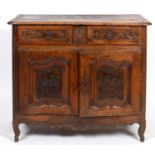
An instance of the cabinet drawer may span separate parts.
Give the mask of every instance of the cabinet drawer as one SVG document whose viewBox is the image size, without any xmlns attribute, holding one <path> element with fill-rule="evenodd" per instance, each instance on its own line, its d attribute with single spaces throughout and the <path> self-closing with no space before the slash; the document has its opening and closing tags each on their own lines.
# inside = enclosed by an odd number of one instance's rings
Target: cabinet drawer
<svg viewBox="0 0 155 155">
<path fill-rule="evenodd" d="M 19 26 L 18 31 L 18 43 L 23 44 L 71 44 L 72 42 L 72 26 Z"/>
<path fill-rule="evenodd" d="M 88 44 L 140 44 L 141 42 L 141 28 L 139 27 L 133 26 L 135 27 L 127 26 L 88 26 L 88 33 L 87 40 Z"/>
</svg>

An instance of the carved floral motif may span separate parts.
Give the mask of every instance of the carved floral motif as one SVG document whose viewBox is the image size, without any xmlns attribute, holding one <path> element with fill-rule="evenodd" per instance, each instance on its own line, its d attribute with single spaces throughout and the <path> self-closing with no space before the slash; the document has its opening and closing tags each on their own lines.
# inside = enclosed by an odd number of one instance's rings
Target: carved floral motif
<svg viewBox="0 0 155 155">
<path fill-rule="evenodd" d="M 58 31 L 46 30 L 47 31 L 43 30 L 25 30 L 23 33 L 23 35 L 25 39 L 25 40 L 38 39 L 43 39 L 48 40 L 57 39 L 62 40 L 64 41 L 68 39 L 67 31 L 65 30 L 56 30 Z"/>
<path fill-rule="evenodd" d="M 44 70 L 36 71 L 36 92 L 37 98 L 61 98 L 61 94 L 62 80 L 62 74 L 63 70 L 61 66 L 55 65 L 53 65 L 53 66 L 45 70 L 44 68 Z"/>
<path fill-rule="evenodd" d="M 96 93 L 95 97 L 96 99 L 91 100 L 90 105 L 94 107 L 94 106 L 100 108 L 106 107 L 107 108 L 111 108 L 114 106 L 124 106 L 124 104 L 128 104 L 126 101 L 127 98 L 125 97 L 128 97 L 129 88 L 130 82 L 129 84 L 130 76 L 130 63 L 126 61 L 124 61 L 120 63 L 109 59 L 110 60 L 105 60 L 102 62 L 98 62 L 93 64 L 93 66 L 91 63 L 92 69 L 95 69 L 95 77 Z"/>
<path fill-rule="evenodd" d="M 138 36 L 137 32 L 127 31 L 121 31 L 121 32 L 119 31 L 115 31 L 110 29 L 103 31 L 104 30 L 99 30 L 95 29 L 94 31 L 93 29 L 93 38 L 96 39 L 104 39 L 108 40 L 117 39 L 136 39 Z"/>
<path fill-rule="evenodd" d="M 123 79 L 124 81 L 123 71 L 122 71 L 118 69 L 113 68 L 109 66 L 103 66 L 105 67 L 100 67 L 97 71 L 97 84 L 98 94 L 98 98 L 101 100 L 103 100 L 107 98 L 116 98 L 122 100 L 123 98 Z"/>
<path fill-rule="evenodd" d="M 50 56 L 48 57 L 44 57 L 40 59 L 34 57 L 30 59 L 29 60 L 29 64 L 33 71 L 33 75 L 35 75 L 35 77 L 33 80 L 35 84 L 34 85 L 33 91 L 35 92 L 35 96 L 38 104 L 40 107 L 47 107 L 49 108 L 53 106 L 64 106 L 69 103 L 65 97 L 63 91 L 64 93 L 64 85 L 63 78 L 67 78 L 65 77 L 65 70 L 66 64 L 68 67 L 69 62 L 68 60 L 63 58 L 64 57 L 58 57 Z M 45 102 L 46 103 L 51 103 L 49 104 L 41 104 Z"/>
</svg>

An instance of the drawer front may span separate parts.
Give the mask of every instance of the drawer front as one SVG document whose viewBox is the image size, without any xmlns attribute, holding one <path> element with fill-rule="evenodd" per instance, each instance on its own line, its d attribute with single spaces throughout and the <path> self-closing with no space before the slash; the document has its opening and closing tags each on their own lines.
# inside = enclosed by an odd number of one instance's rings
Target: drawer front
<svg viewBox="0 0 155 155">
<path fill-rule="evenodd" d="M 23 44 L 71 44 L 72 42 L 72 26 L 19 26 L 18 33 L 18 43 Z"/>
<path fill-rule="evenodd" d="M 88 36 L 87 40 L 88 44 L 140 44 L 141 42 L 141 29 L 140 27 L 120 26 L 88 26 Z"/>
</svg>

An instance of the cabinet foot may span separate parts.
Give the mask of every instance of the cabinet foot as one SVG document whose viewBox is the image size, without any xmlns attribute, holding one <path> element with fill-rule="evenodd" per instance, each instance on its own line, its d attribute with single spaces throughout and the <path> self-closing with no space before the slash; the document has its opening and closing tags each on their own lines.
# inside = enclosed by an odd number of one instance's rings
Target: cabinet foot
<svg viewBox="0 0 155 155">
<path fill-rule="evenodd" d="M 141 122 L 139 123 L 139 127 L 138 132 L 140 139 L 141 142 L 144 142 L 145 139 L 144 134 L 146 127 L 146 121 Z"/>
<path fill-rule="evenodd" d="M 14 141 L 17 142 L 19 141 L 20 130 L 19 129 L 19 122 L 15 120 L 13 122 L 13 128 L 15 136 L 14 137 Z"/>
</svg>

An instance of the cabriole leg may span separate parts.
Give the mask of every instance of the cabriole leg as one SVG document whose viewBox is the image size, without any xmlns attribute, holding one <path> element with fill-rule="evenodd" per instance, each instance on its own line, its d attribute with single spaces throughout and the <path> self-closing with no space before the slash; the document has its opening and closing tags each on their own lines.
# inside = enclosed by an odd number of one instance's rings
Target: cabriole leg
<svg viewBox="0 0 155 155">
<path fill-rule="evenodd" d="M 19 141 L 20 130 L 19 129 L 19 122 L 15 120 L 13 122 L 13 128 L 15 136 L 14 137 L 14 141 L 17 142 Z"/>
<path fill-rule="evenodd" d="M 145 139 L 144 134 L 146 127 L 146 121 L 143 121 L 139 123 L 139 128 L 138 132 L 140 139 L 141 142 L 144 142 Z"/>
</svg>

